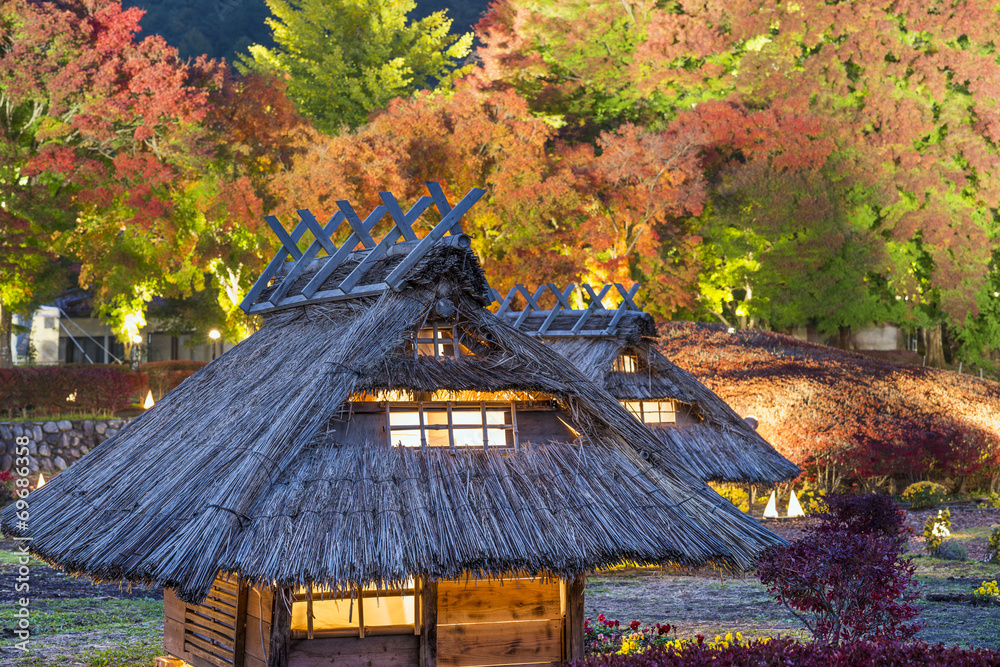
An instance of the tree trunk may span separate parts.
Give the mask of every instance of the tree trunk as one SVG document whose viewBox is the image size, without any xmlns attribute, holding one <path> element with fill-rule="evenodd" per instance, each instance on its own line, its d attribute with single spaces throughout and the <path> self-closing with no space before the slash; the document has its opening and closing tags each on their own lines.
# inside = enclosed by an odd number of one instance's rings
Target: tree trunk
<svg viewBox="0 0 1000 667">
<path fill-rule="evenodd" d="M 12 312 L 0 299 L 0 368 L 13 368 L 13 353 L 11 345 L 12 325 Z"/>
<path fill-rule="evenodd" d="M 925 351 L 926 365 L 937 368 L 945 368 L 946 364 L 943 349 L 942 325 L 939 323 L 931 327 L 924 329 Z"/>
<path fill-rule="evenodd" d="M 851 328 L 846 326 L 840 326 L 838 332 L 838 341 L 837 348 L 850 351 L 853 347 L 851 337 Z"/>
</svg>

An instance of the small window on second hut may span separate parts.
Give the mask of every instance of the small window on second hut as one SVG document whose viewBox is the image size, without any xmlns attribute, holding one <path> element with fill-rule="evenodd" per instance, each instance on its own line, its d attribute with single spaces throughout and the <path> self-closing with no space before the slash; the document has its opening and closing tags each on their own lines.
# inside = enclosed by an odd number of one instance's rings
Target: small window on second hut
<svg viewBox="0 0 1000 667">
<path fill-rule="evenodd" d="M 442 322 L 440 323 L 430 323 L 416 332 L 412 340 L 407 341 L 405 353 L 414 357 L 427 356 L 439 359 L 458 358 L 465 356 L 471 356 L 475 354 L 462 343 L 463 337 L 462 333 L 456 325 Z"/>
<path fill-rule="evenodd" d="M 410 581 L 405 589 L 394 591 L 379 590 L 373 587 L 347 592 L 342 591 L 336 592 L 317 587 L 302 587 L 295 592 L 291 612 L 291 628 L 292 638 L 305 639 L 332 637 L 364 637 L 368 635 L 413 634 L 418 623 L 414 583 Z"/>
<path fill-rule="evenodd" d="M 676 423 L 676 404 L 672 401 L 622 401 L 622 405 L 626 407 L 634 416 L 644 423 L 649 424 L 671 424 Z"/>
<path fill-rule="evenodd" d="M 621 354 L 615 359 L 614 370 L 619 372 L 634 373 L 638 370 L 638 361 L 636 355 L 632 354 Z"/>
<path fill-rule="evenodd" d="M 516 443 L 516 412 L 513 403 L 461 402 L 422 402 L 415 404 L 386 404 L 391 445 L 406 447 L 499 448 L 515 447 Z"/>
</svg>

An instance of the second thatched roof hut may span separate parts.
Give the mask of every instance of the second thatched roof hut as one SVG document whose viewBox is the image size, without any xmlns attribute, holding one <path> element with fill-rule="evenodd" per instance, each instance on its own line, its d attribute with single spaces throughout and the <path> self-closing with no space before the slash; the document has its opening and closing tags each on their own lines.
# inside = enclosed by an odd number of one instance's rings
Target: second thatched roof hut
<svg viewBox="0 0 1000 667">
<path fill-rule="evenodd" d="M 675 365 L 657 349 L 657 331 L 654 319 L 635 305 L 634 298 L 639 286 L 607 285 L 598 292 L 586 285 L 579 291 L 590 303 L 576 309 L 571 301 L 576 286 L 564 290 L 547 283 L 532 292 L 519 284 L 502 299 L 494 292 L 494 297 L 500 304 L 497 314 L 523 333 L 544 338 L 550 346 L 594 382 L 602 386 L 659 436 L 660 451 L 669 450 L 704 480 L 769 486 L 796 478 L 801 470 L 776 451 L 746 419 L 740 417 L 727 403 L 688 372 Z M 621 301 L 617 308 L 604 308 L 604 299 Z"/>
</svg>

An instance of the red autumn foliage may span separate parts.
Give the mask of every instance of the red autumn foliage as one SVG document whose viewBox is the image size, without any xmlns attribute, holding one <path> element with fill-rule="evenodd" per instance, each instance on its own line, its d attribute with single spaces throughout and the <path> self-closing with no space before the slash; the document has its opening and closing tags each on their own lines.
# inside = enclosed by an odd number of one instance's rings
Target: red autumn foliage
<svg viewBox="0 0 1000 667">
<path fill-rule="evenodd" d="M 820 644 L 837 646 L 856 641 L 897 641 L 912 638 L 921 627 L 911 621 L 920 611 L 913 603 L 917 596 L 914 564 L 900 557 L 906 541 L 905 516 L 887 496 L 868 495 L 851 497 L 832 495 L 828 506 L 830 510 L 818 525 L 791 545 L 768 548 L 757 563 L 757 576 L 779 602 L 804 623 Z"/>
<path fill-rule="evenodd" d="M 930 367 L 901 365 L 829 347 L 806 343 L 785 335 L 752 330 L 730 332 L 718 325 L 671 322 L 661 326 L 661 350 L 673 361 L 696 376 L 743 415 L 754 415 L 759 421 L 759 432 L 784 455 L 808 470 L 806 475 L 863 478 L 897 474 L 911 477 L 965 475 L 980 471 L 991 475 L 1000 470 L 1000 384 Z"/>
<path fill-rule="evenodd" d="M 130 404 L 134 391 L 132 379 L 141 375 L 108 368 L 75 368 L 49 367 L 36 368 L 0 369 L 0 404 L 10 413 L 27 409 L 42 414 L 49 414 L 73 411 L 88 412 L 112 412 L 125 408 Z"/>
</svg>

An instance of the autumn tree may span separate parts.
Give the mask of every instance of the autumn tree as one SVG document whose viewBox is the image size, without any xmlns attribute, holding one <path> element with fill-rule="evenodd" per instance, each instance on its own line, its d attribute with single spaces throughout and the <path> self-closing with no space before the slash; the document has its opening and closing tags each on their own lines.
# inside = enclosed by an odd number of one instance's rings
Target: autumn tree
<svg viewBox="0 0 1000 667">
<path fill-rule="evenodd" d="M 700 158 L 707 136 L 697 119 L 688 115 L 679 119 L 663 130 L 657 131 L 626 124 L 613 131 L 600 134 L 596 151 L 586 145 L 573 150 L 575 171 L 581 176 L 581 192 L 586 214 L 578 232 L 584 241 L 581 262 L 590 281 L 600 283 L 641 281 L 648 309 L 655 314 L 668 316 L 679 308 L 693 306 L 698 265 L 694 251 L 701 240 L 690 223 L 691 218 L 701 213 L 706 199 Z"/>
<path fill-rule="evenodd" d="M 50 2 L 14 1 L 5 3 L 0 11 L 3 49 L 0 53 L 0 88 L 5 108 L 3 169 L 6 202 L 17 204 L 7 209 L 8 225 L 29 231 L 35 252 L 71 254 L 81 263 L 80 282 L 95 289 L 100 309 L 123 337 L 141 324 L 145 301 L 155 293 L 190 291 L 199 276 L 190 261 L 198 230 L 186 222 L 196 218 L 187 205 L 197 194 L 184 186 L 186 176 L 196 176 L 200 154 L 204 154 L 198 122 L 203 118 L 213 74 L 212 64 L 201 61 L 188 65 L 177 60 L 176 52 L 156 37 L 135 41 L 141 10 L 124 10 L 113 0 Z M 3 278 L 24 292 L 41 277 L 33 267 Z"/>
<path fill-rule="evenodd" d="M 447 88 L 457 65 L 470 51 L 472 35 L 455 36 L 450 34 L 451 21 L 442 10 L 414 22 L 406 18 L 415 6 L 413 0 L 398 2 L 381 0 L 267 0 L 274 18 L 269 18 L 276 47 L 253 45 L 240 66 L 245 70 L 287 76 L 289 94 L 300 112 L 311 119 L 322 132 L 333 133 L 346 126 L 355 127 L 363 123 L 371 111 L 383 108 L 394 98 L 439 85 Z"/>
</svg>

